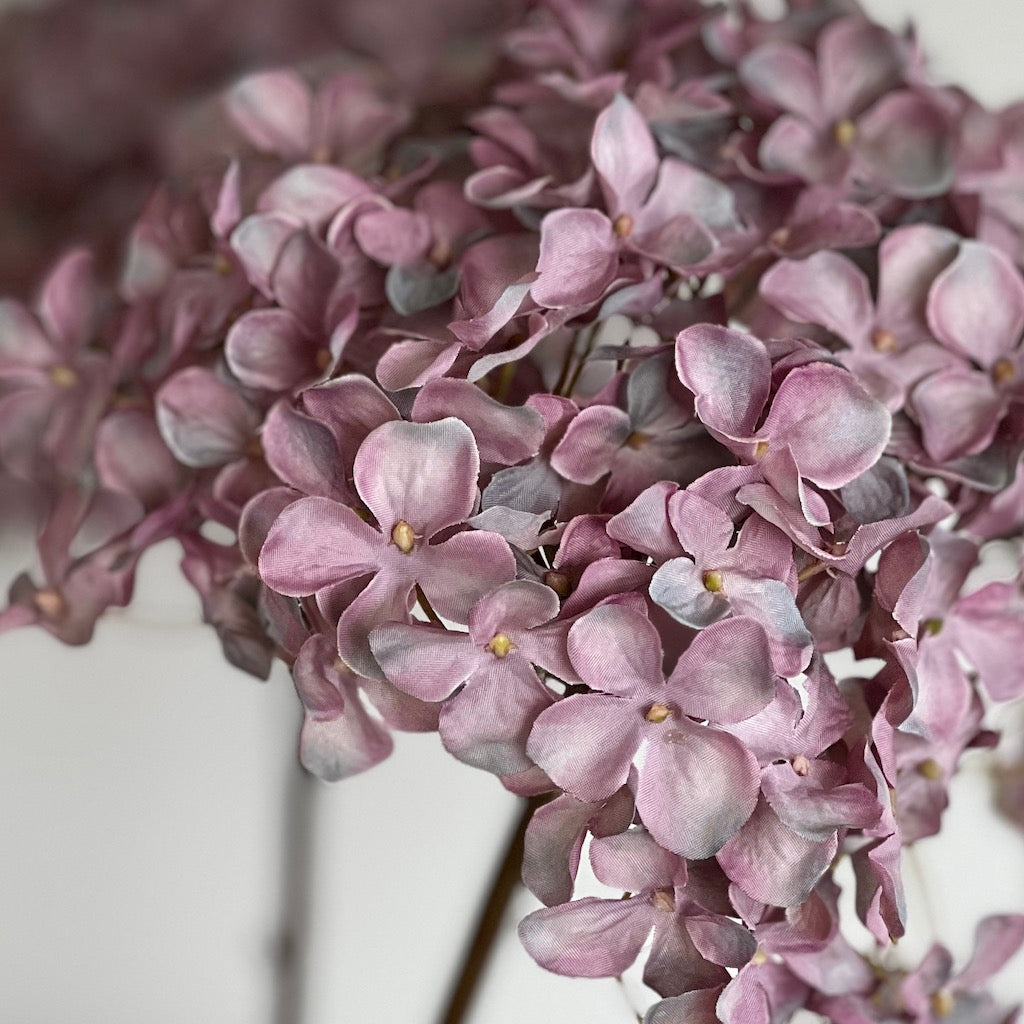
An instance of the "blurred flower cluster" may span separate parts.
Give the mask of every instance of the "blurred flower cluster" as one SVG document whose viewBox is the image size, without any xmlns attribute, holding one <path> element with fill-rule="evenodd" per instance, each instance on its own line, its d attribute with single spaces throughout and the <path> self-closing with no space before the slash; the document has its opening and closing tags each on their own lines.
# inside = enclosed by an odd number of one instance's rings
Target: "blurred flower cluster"
<svg viewBox="0 0 1024 1024">
<path fill-rule="evenodd" d="M 47 274 L 34 303 L 0 301 L 0 467 L 36 491 L 41 573 L 14 580 L 0 629 L 35 623 L 68 643 L 86 643 L 104 610 L 128 603 L 139 557 L 171 537 L 230 663 L 264 678 L 276 657 L 289 665 L 305 714 L 299 750 L 307 770 L 332 781 L 372 767 L 391 752 L 393 730 L 436 730 L 448 752 L 525 796 L 548 795 L 527 830 L 523 879 L 546 907 L 523 920 L 519 935 L 537 962 L 562 975 L 618 976 L 642 955 L 654 1002 L 647 1024 L 780 1024 L 805 1007 L 839 1024 L 1012 1021 L 984 986 L 1024 941 L 1024 916 L 1007 914 L 981 922 L 974 958 L 958 974 L 939 945 L 913 970 L 891 970 L 853 948 L 840 925 L 836 864 L 852 863 L 858 915 L 881 947 L 904 934 L 903 847 L 940 831 L 950 781 L 967 749 L 995 745 L 986 709 L 1024 695 L 1023 577 L 971 584 L 985 542 L 1019 538 L 1024 526 L 1024 224 L 1021 109 L 986 111 L 962 90 L 932 84 L 914 40 L 871 23 L 852 0 L 791 0 L 782 19 L 685 0 L 546 0 L 490 10 L 487 35 L 472 35 L 480 5 L 444 3 L 431 24 L 467 26 L 458 60 L 448 30 L 399 33 L 385 52 L 252 73 L 233 82 L 161 159 L 174 180 L 156 191 L 128 231 L 117 276 L 101 273 L 87 247 L 69 250 Z M 575 882 L 584 850 L 608 897 L 580 896 Z M 828 655 L 852 650 L 860 675 L 835 679 Z"/>
</svg>

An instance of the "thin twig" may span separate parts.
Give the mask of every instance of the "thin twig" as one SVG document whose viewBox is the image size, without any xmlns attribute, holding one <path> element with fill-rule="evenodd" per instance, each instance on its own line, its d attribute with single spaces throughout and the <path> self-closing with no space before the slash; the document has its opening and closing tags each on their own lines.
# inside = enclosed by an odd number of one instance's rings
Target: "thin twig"
<svg viewBox="0 0 1024 1024">
<path fill-rule="evenodd" d="M 547 797 L 532 797 L 524 801 L 522 814 L 510 837 L 501 861 L 496 871 L 487 897 L 479 913 L 472 936 L 468 944 L 459 975 L 452 987 L 445 1009 L 440 1019 L 441 1024 L 461 1024 L 465 1021 L 495 942 L 512 894 L 520 880 L 526 829 L 534 811 L 546 801 Z"/>
</svg>

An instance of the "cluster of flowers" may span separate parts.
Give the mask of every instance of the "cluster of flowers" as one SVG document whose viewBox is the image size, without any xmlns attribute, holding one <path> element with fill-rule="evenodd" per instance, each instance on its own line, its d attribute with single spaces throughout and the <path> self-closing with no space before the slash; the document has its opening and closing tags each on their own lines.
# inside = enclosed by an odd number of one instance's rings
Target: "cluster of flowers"
<svg viewBox="0 0 1024 1024">
<path fill-rule="evenodd" d="M 73 250 L 48 275 L 35 306 L 0 302 L 0 461 L 8 474 L 33 481 L 48 502 L 39 542 L 43 578 L 15 580 L 0 629 L 34 622 L 69 643 L 87 642 L 102 611 L 129 601 L 137 560 L 152 543 L 173 536 L 229 662 L 264 678 L 276 656 L 289 664 L 305 713 L 301 762 L 326 780 L 365 770 L 389 755 L 393 730 L 437 730 L 446 750 L 522 795 L 551 794 L 527 830 L 524 880 L 546 906 L 522 922 L 520 937 L 537 962 L 563 975 L 617 976 L 646 949 L 645 981 L 658 995 L 647 1024 L 780 1024 L 803 1006 L 842 1024 L 1011 1021 L 983 988 L 1024 940 L 1024 915 L 982 921 L 974 958 L 958 975 L 939 946 L 913 971 L 888 971 L 853 949 L 840 928 L 835 864 L 850 858 L 860 918 L 882 946 L 904 934 L 901 849 L 939 831 L 950 779 L 967 748 L 993 745 L 985 706 L 1024 695 L 1022 577 L 967 588 L 983 544 L 1024 530 L 1024 297 L 1020 111 L 987 112 L 962 91 L 929 84 L 913 40 L 870 23 L 851 1 L 794 0 L 780 21 L 673 0 L 634 3 L 543 0 L 502 38 L 505 62 L 486 106 L 449 102 L 417 112 L 383 74 L 262 72 L 240 80 L 221 98 L 239 156 L 184 190 L 159 192 L 133 228 L 116 294 L 93 280 L 89 254 Z M 611 898 L 573 896 L 583 847 Z M 852 648 L 864 675 L 836 681 L 824 656 Z"/>
</svg>

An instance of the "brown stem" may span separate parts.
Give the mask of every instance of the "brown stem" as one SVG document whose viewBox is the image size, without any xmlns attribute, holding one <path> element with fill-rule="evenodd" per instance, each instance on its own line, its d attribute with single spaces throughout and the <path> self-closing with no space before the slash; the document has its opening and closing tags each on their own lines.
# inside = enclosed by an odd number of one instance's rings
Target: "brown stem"
<svg viewBox="0 0 1024 1024">
<path fill-rule="evenodd" d="M 534 811 L 546 801 L 548 797 L 531 797 L 524 802 L 521 816 L 509 839 L 502 859 L 494 875 L 488 896 L 480 910 L 458 977 L 452 987 L 444 1012 L 439 1019 L 442 1024 L 461 1024 L 465 1021 L 495 942 L 512 894 L 520 881 L 526 829 Z"/>
</svg>

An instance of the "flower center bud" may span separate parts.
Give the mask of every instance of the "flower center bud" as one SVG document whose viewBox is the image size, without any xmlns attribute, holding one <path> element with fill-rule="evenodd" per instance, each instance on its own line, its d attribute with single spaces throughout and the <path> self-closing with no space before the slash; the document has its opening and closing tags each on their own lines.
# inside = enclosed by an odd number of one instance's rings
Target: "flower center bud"
<svg viewBox="0 0 1024 1024">
<path fill-rule="evenodd" d="M 921 776 L 930 781 L 939 781 L 942 777 L 942 769 L 938 762 L 931 758 L 928 758 L 920 763 L 917 767 L 917 771 Z"/>
<path fill-rule="evenodd" d="M 49 371 L 49 375 L 51 380 L 55 386 L 61 389 L 66 390 L 73 388 L 77 385 L 79 379 L 78 374 L 72 367 L 62 364 L 58 364 L 51 367 Z"/>
<path fill-rule="evenodd" d="M 794 771 L 798 776 L 805 777 L 809 774 L 811 766 L 810 762 L 804 755 L 798 755 L 793 758 L 791 763 Z"/>
<path fill-rule="evenodd" d="M 834 129 L 834 136 L 836 143 L 842 147 L 849 147 L 855 140 L 857 136 L 857 128 L 853 121 L 846 119 L 842 119 L 835 124 Z"/>
<path fill-rule="evenodd" d="M 991 368 L 991 375 L 994 382 L 998 385 L 1006 384 L 1016 376 L 1016 368 L 1011 360 L 1004 357 L 996 361 Z"/>
<path fill-rule="evenodd" d="M 759 441 L 755 444 L 754 455 L 755 459 L 762 459 L 769 449 L 768 442 L 764 441 Z"/>
<path fill-rule="evenodd" d="M 486 649 L 492 653 L 497 658 L 504 658 L 515 646 L 507 635 L 503 633 L 498 633 L 486 644 Z"/>
<path fill-rule="evenodd" d="M 415 543 L 415 534 L 412 527 L 404 520 L 399 520 L 394 526 L 391 532 L 391 540 L 400 551 L 407 554 L 411 552 Z"/>
<path fill-rule="evenodd" d="M 568 576 L 556 570 L 549 570 L 544 574 L 543 581 L 549 587 L 562 599 L 568 597 L 571 592 L 571 583 Z"/>
<path fill-rule="evenodd" d="M 791 228 L 787 226 L 783 226 L 773 231 L 769 237 L 769 242 L 773 245 L 780 247 L 786 245 L 790 239 L 792 233 Z"/>
<path fill-rule="evenodd" d="M 668 890 L 658 890 L 651 896 L 651 902 L 654 908 L 661 912 L 672 913 L 675 909 L 675 900 L 674 893 Z"/>
<path fill-rule="evenodd" d="M 929 635 L 934 636 L 939 634 L 943 627 L 943 620 L 940 618 L 929 618 L 924 621 L 923 626 L 925 632 Z"/>
<path fill-rule="evenodd" d="M 718 593 L 724 591 L 724 578 L 721 572 L 717 570 L 711 570 L 703 573 L 702 579 L 705 589 L 713 593 Z"/>
<path fill-rule="evenodd" d="M 932 995 L 930 1002 L 932 1009 L 936 1016 L 943 1018 L 950 1016 L 955 1008 L 955 996 L 947 989 L 942 989 Z"/>
<path fill-rule="evenodd" d="M 265 454 L 263 447 L 258 437 L 253 437 L 247 444 L 244 450 L 244 454 L 255 459 L 263 459 Z"/>
<path fill-rule="evenodd" d="M 316 368 L 320 372 L 324 372 L 329 369 L 333 361 L 333 356 L 328 348 L 319 348 L 315 354 L 314 360 Z"/>
<path fill-rule="evenodd" d="M 761 948 L 757 948 L 751 958 L 750 963 L 754 965 L 760 965 L 768 962 L 768 956 Z"/>
<path fill-rule="evenodd" d="M 645 715 L 646 720 L 655 724 L 661 724 L 671 716 L 672 712 L 670 708 L 660 703 L 653 703 Z"/>
<path fill-rule="evenodd" d="M 874 331 L 871 337 L 871 342 L 874 349 L 880 353 L 888 354 L 896 351 L 898 344 L 896 337 L 892 332 L 884 329 L 879 329 Z"/>
<path fill-rule="evenodd" d="M 213 267 L 216 272 L 222 276 L 227 277 L 231 275 L 233 267 L 231 262 L 224 253 L 218 253 L 214 256 L 213 263 Z"/>
<path fill-rule="evenodd" d="M 450 265 L 453 255 L 452 247 L 448 241 L 443 239 L 438 239 L 433 245 L 429 252 L 428 257 L 429 261 L 439 269 L 445 269 Z"/>
<path fill-rule="evenodd" d="M 650 435 L 639 431 L 633 431 L 626 440 L 625 445 L 630 448 L 634 449 L 638 449 L 644 446 L 650 439 Z"/>
<path fill-rule="evenodd" d="M 328 164 L 331 160 L 331 148 L 325 143 L 321 143 L 314 148 L 311 155 L 313 163 L 322 164 Z"/>
<path fill-rule="evenodd" d="M 629 214 L 621 214 L 613 221 L 613 232 L 620 238 L 626 239 L 632 232 L 634 225 L 634 220 Z"/>
<path fill-rule="evenodd" d="M 60 591 L 52 587 L 39 589 L 34 596 L 33 601 L 38 611 L 46 618 L 52 620 L 62 617 L 67 607 L 66 602 Z"/>
</svg>

